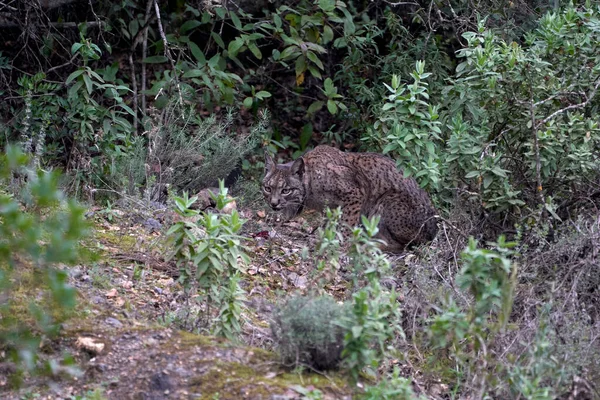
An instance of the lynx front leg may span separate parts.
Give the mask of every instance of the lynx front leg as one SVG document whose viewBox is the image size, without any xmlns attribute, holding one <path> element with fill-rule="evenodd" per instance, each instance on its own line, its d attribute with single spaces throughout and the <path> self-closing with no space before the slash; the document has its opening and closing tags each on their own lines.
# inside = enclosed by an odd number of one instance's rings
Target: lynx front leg
<svg viewBox="0 0 600 400">
<path fill-rule="evenodd" d="M 363 194 L 357 190 L 352 192 L 347 195 L 347 202 L 341 207 L 342 213 L 342 232 L 345 238 L 349 238 L 354 227 L 360 224 L 360 217 L 363 204 Z"/>
</svg>

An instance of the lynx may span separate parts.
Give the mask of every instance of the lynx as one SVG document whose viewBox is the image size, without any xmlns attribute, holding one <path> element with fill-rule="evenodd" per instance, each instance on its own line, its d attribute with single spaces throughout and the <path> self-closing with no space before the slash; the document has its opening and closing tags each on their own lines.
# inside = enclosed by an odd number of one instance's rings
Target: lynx
<svg viewBox="0 0 600 400">
<path fill-rule="evenodd" d="M 265 198 L 274 210 L 283 212 L 286 217 L 291 218 L 306 209 L 320 210 L 327 206 L 332 208 L 340 206 L 342 210 L 342 220 L 347 226 L 354 227 L 359 223 L 361 214 L 370 218 L 375 215 L 380 215 L 378 238 L 387 243 L 383 250 L 391 252 L 401 252 L 408 246 L 421 244 L 432 240 L 437 233 L 436 212 L 427 193 L 420 188 L 414 179 L 405 177 L 397 169 L 394 161 L 388 157 L 375 153 L 346 153 L 329 146 L 318 146 L 293 162 L 278 165 L 265 151 L 265 176 L 262 183 L 262 190 Z"/>
</svg>

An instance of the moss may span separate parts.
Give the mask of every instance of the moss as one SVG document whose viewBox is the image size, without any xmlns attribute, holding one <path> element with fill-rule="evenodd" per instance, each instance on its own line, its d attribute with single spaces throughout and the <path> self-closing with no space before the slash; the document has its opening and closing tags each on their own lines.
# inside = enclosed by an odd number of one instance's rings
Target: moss
<svg viewBox="0 0 600 400">
<path fill-rule="evenodd" d="M 113 246 L 118 248 L 123 251 L 130 250 L 134 248 L 136 243 L 136 237 L 128 234 L 127 231 L 112 231 L 95 227 L 93 235 L 89 238 L 92 240 L 98 242 L 103 245 Z"/>
<path fill-rule="evenodd" d="M 200 346 L 218 346 L 224 343 L 225 339 L 218 338 L 214 337 L 195 334 L 189 332 L 183 331 L 178 331 L 176 339 L 180 339 L 171 342 L 185 347 Z"/>
<path fill-rule="evenodd" d="M 347 393 L 345 380 L 339 376 L 327 376 L 309 373 L 296 373 L 270 374 L 270 368 L 260 369 L 260 366 L 273 366 L 272 362 L 257 363 L 255 357 L 247 364 L 253 367 L 235 362 L 210 362 L 211 366 L 207 373 L 192 380 L 190 386 L 196 391 L 203 394 L 199 399 L 213 399 L 214 394 L 219 393 L 219 399 L 237 399 L 241 398 L 264 399 L 270 398 L 274 392 L 285 392 L 291 387 L 297 385 L 304 386 L 311 385 L 324 392 L 334 392 L 339 395 Z"/>
</svg>

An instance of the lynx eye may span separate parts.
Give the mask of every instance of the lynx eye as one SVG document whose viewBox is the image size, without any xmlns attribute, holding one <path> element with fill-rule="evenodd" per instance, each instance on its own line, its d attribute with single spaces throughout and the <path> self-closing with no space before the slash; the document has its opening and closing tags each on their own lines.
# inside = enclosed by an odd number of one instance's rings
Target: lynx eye
<svg viewBox="0 0 600 400">
<path fill-rule="evenodd" d="M 267 186 L 264 186 L 263 188 L 265 192 L 269 193 L 271 192 L 271 188 Z"/>
<path fill-rule="evenodd" d="M 283 188 L 285 189 L 282 189 L 281 193 L 284 195 L 290 194 L 292 191 L 292 190 L 288 188 Z"/>
</svg>

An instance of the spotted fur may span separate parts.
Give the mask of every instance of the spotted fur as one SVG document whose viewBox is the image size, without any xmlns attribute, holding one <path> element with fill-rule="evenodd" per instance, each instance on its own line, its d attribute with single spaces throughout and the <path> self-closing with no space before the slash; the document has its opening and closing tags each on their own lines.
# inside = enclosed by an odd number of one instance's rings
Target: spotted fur
<svg viewBox="0 0 600 400">
<path fill-rule="evenodd" d="M 383 239 L 387 244 L 385 251 L 400 252 L 410 245 L 416 245 L 431 241 L 437 233 L 436 212 L 427 193 L 420 188 L 414 179 L 405 177 L 397 169 L 394 161 L 388 157 L 375 153 L 346 153 L 329 146 L 318 146 L 295 161 L 285 164 L 276 164 L 270 156 L 265 153 L 265 176 L 262 183 L 264 197 L 273 209 L 283 212 L 289 219 L 305 209 L 322 210 L 326 205 L 332 208 L 340 206 L 343 212 L 342 221 L 351 228 L 359 223 L 361 214 L 370 217 L 380 215 L 378 238 Z"/>
</svg>

